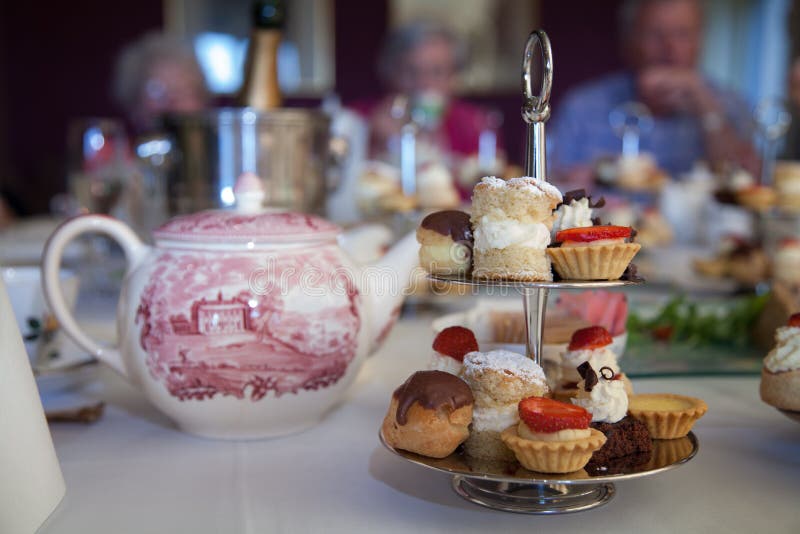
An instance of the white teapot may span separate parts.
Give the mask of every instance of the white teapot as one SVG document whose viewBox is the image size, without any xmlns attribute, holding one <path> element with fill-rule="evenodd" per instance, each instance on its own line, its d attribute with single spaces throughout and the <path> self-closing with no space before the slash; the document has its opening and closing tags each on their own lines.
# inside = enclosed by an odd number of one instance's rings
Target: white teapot
<svg viewBox="0 0 800 534">
<path fill-rule="evenodd" d="M 217 438 L 259 438 L 291 433 L 313 425 L 341 399 L 367 355 L 374 350 L 393 325 L 412 271 L 417 263 L 417 245 L 413 235 L 406 236 L 377 263 L 360 269 L 350 261 L 337 242 L 341 228 L 313 215 L 282 212 L 264 212 L 245 203 L 238 211 L 207 211 L 173 219 L 153 232 L 155 246 L 144 245 L 124 223 L 102 215 L 83 215 L 63 223 L 49 239 L 43 256 L 44 292 L 54 314 L 73 341 L 125 376 L 159 409 L 188 433 Z M 122 245 L 128 263 L 117 313 L 118 347 L 107 348 L 93 340 L 80 328 L 66 304 L 59 283 L 58 269 L 66 244 L 84 232 L 105 233 Z"/>
</svg>

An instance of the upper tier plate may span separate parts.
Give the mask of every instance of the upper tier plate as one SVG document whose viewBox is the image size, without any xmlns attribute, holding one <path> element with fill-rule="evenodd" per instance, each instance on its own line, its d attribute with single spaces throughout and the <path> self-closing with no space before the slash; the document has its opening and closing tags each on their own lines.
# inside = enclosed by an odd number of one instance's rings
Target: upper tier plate
<svg viewBox="0 0 800 534">
<path fill-rule="evenodd" d="M 565 280 L 549 282 L 534 282 L 507 280 L 494 280 L 467 278 L 454 275 L 438 275 L 428 274 L 429 279 L 436 281 L 464 285 L 479 287 L 509 287 L 527 289 L 543 288 L 552 289 L 594 289 L 609 288 L 641 284 L 645 281 L 620 280 L 602 281 L 593 281 Z"/>
</svg>

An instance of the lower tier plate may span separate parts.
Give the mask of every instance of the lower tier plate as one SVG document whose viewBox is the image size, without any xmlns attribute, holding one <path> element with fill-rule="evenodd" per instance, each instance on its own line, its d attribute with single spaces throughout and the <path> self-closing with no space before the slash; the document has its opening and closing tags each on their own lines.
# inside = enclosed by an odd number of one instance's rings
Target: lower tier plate
<svg viewBox="0 0 800 534">
<path fill-rule="evenodd" d="M 586 468 L 568 474 L 549 474 L 529 471 L 516 462 L 493 461 L 473 458 L 465 454 L 461 448 L 444 459 L 430 458 L 392 447 L 384 439 L 380 432 L 379 439 L 386 449 L 409 462 L 454 476 L 452 484 L 457 494 L 474 503 L 491 508 L 511 512 L 534 514 L 554 514 L 587 510 L 605 504 L 615 495 L 614 482 L 649 476 L 675 468 L 688 462 L 696 455 L 699 447 L 696 436 L 691 432 L 685 437 L 672 440 L 653 440 L 653 452 L 648 455 L 633 455 L 605 465 L 594 465 L 590 463 Z"/>
</svg>

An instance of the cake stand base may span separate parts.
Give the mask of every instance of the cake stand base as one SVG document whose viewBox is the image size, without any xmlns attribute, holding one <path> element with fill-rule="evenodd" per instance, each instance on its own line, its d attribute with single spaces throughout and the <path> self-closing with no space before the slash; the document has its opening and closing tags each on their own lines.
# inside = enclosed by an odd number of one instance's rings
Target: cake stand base
<svg viewBox="0 0 800 534">
<path fill-rule="evenodd" d="M 457 476 L 452 478 L 452 487 L 457 494 L 470 502 L 496 510 L 527 514 L 558 514 L 583 511 L 601 506 L 610 501 L 615 496 L 615 487 L 612 483 L 594 484 L 533 484 L 502 482 Z"/>
</svg>

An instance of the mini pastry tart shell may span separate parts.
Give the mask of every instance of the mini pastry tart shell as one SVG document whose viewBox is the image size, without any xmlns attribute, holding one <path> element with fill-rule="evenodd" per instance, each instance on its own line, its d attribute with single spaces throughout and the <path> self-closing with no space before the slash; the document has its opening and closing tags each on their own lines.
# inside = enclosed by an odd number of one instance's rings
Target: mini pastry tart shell
<svg viewBox="0 0 800 534">
<path fill-rule="evenodd" d="M 545 249 L 554 268 L 561 278 L 567 280 L 618 280 L 642 246 L 636 242 L 592 246 L 588 245 L 584 246 L 557 247 Z"/>
<path fill-rule="evenodd" d="M 708 410 L 707 404 L 701 399 L 685 396 L 670 394 L 637 394 L 629 397 L 630 400 L 628 414 L 646 425 L 653 439 L 673 439 L 685 437 L 692 428 L 696 421 L 702 417 Z M 634 405 L 637 398 L 664 399 L 680 400 L 688 404 L 688 408 L 675 410 L 651 410 L 635 408 Z"/>
<path fill-rule="evenodd" d="M 590 429 L 590 436 L 582 439 L 565 441 L 536 441 L 523 438 L 518 435 L 517 426 L 515 425 L 503 431 L 500 438 L 514 453 L 520 464 L 528 470 L 544 473 L 570 473 L 582 469 L 589 461 L 593 453 L 605 444 L 606 438 L 599 430 Z"/>
</svg>

